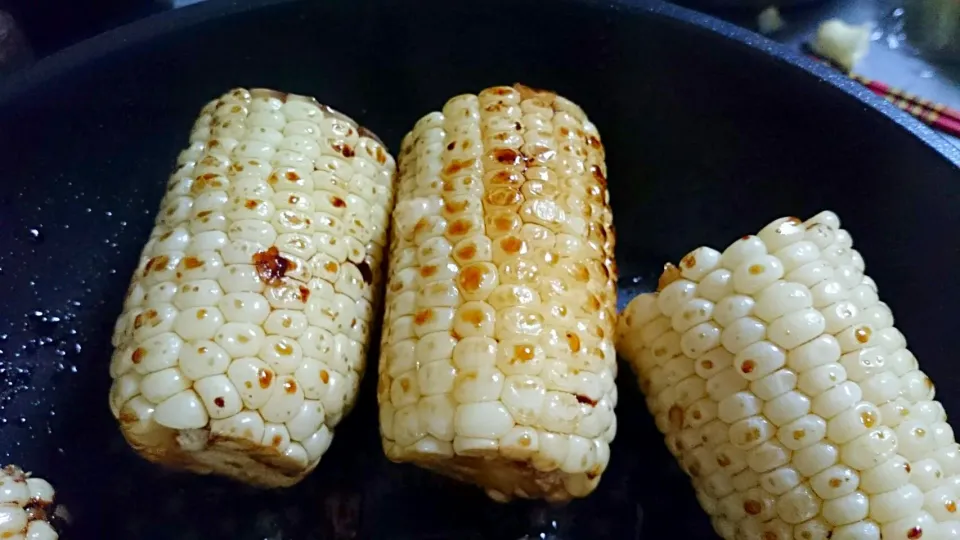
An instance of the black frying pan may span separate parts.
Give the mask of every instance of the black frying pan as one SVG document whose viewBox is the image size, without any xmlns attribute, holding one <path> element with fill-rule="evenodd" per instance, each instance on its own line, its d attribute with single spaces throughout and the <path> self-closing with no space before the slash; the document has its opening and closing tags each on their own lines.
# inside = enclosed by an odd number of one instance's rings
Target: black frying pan
<svg viewBox="0 0 960 540">
<path fill-rule="evenodd" d="M 621 366 L 618 434 L 610 466 L 597 493 L 564 509 L 521 503 L 505 506 L 490 502 L 479 491 L 382 458 L 372 377 L 367 377 L 357 407 L 341 428 L 331 450 L 311 478 L 289 491 L 260 492 L 222 480 L 161 471 L 128 451 L 107 408 L 109 338 L 129 278 L 152 223 L 169 169 L 201 104 L 233 85 L 268 86 L 317 96 L 375 129 L 394 150 L 415 120 L 454 94 L 515 81 L 553 89 L 581 103 L 599 127 L 606 142 L 623 284 L 649 288 L 663 261 L 677 259 L 698 244 L 721 246 L 781 215 L 810 215 L 826 207 L 840 212 L 914 351 L 936 383 L 948 414 L 960 407 L 954 343 L 960 288 L 955 278 L 960 259 L 955 236 L 960 229 L 960 154 L 924 127 L 853 84 L 750 33 L 681 9 L 651 1 L 627 4 L 571 0 L 454 2 L 234 0 L 204 4 L 135 23 L 58 54 L 0 86 L 0 226 L 5 244 L 0 251 L 1 456 L 53 479 L 75 520 L 68 538 L 115 539 L 374 539 L 659 538 L 711 538 L 711 528 L 643 406 L 632 375 Z"/>
</svg>

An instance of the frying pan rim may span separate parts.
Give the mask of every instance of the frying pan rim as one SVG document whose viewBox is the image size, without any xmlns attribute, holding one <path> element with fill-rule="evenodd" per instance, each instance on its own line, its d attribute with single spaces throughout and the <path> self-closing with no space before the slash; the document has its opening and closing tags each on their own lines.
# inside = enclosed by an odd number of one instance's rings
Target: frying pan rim
<svg viewBox="0 0 960 540">
<path fill-rule="evenodd" d="M 830 85 L 884 116 L 906 130 L 956 167 L 960 168 L 960 149 L 934 130 L 838 71 L 807 58 L 764 36 L 706 14 L 659 0 L 558 0 L 608 11 L 618 11 L 634 15 L 643 13 L 667 19 L 676 24 L 692 26 L 697 29 L 718 34 L 752 51 L 760 51 L 789 66 Z M 0 110 L 8 107 L 46 81 L 54 79 L 97 59 L 161 36 L 217 18 L 278 5 L 302 2 L 306 0 L 208 0 L 203 2 L 148 16 L 84 40 L 44 58 L 29 67 L 11 74 L 0 83 Z"/>
</svg>

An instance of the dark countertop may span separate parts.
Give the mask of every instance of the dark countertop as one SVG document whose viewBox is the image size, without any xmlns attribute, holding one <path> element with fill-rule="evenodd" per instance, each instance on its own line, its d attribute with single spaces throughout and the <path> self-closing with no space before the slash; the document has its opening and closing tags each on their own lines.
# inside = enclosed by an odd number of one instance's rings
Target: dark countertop
<svg viewBox="0 0 960 540">
<path fill-rule="evenodd" d="M 851 23 L 875 22 L 877 28 L 869 54 L 855 69 L 857 73 L 954 108 L 960 108 L 960 62 L 954 66 L 937 65 L 912 52 L 895 27 L 896 20 L 889 16 L 903 0 L 779 0 L 803 4 L 780 9 L 787 26 L 769 37 L 798 50 L 815 34 L 818 24 L 828 18 L 837 17 Z M 71 44 L 113 27 L 156 13 L 206 0 L 89 0 L 85 2 L 73 2 L 69 0 L 0 0 L 0 9 L 12 13 L 33 49 L 33 54 L 21 57 L 15 64 L 16 69 L 26 66 L 35 58 L 45 56 Z M 677 2 L 751 29 L 756 29 L 756 19 L 759 9 L 710 8 L 709 3 L 730 2 L 734 0 L 677 0 Z M 737 0 L 762 6 L 763 0 Z M 0 50 L 0 77 L 3 72 L 3 54 Z M 3 29 L 0 23 L 0 49 L 3 43 Z M 960 139 L 946 137 L 959 146 Z M 778 0 L 770 0 L 770 5 L 778 5 Z"/>
</svg>

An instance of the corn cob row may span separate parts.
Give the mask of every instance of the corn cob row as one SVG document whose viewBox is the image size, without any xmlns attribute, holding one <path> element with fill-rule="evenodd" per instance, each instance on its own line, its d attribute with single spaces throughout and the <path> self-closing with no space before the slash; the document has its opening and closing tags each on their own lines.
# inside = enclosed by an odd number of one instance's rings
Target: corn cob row
<svg viewBox="0 0 960 540">
<path fill-rule="evenodd" d="M 756 234 L 741 238 L 721 253 L 707 247 L 698 248 L 664 273 L 659 294 L 640 295 L 629 304 L 618 323 L 618 349 L 634 366 L 649 407 L 672 452 L 693 481 L 699 501 L 712 518 L 716 532 L 725 539 L 926 540 L 960 538 L 957 512 L 960 483 L 960 452 L 942 406 L 934 398 L 934 389 L 896 328 L 890 309 L 878 299 L 876 283 L 864 273 L 864 262 L 834 212 L 824 212 L 803 223 L 795 218 L 778 219 Z"/>
<path fill-rule="evenodd" d="M 153 231 L 135 273 L 113 338 L 111 409 L 129 443 L 147 459 L 200 473 L 216 473 L 266 487 L 292 485 L 314 468 L 330 444 L 335 426 L 353 405 L 365 366 L 365 356 L 375 309 L 395 177 L 395 162 L 376 137 L 348 118 L 310 98 L 268 90 L 236 89 L 207 104 L 193 128 L 189 147 L 180 154 Z"/>
<path fill-rule="evenodd" d="M 53 506 L 55 493 L 51 484 L 44 479 L 35 477 L 16 466 L 9 465 L 0 469 L 0 538 L 15 540 L 57 540 L 59 535 L 49 521 L 47 510 Z"/>
<path fill-rule="evenodd" d="M 378 395 L 383 446 L 390 460 L 415 464 L 484 487 L 492 498 L 502 501 L 515 497 L 561 500 L 588 495 L 596 486 L 609 458 L 609 444 L 615 436 L 616 364 L 613 343 L 617 273 L 613 257 L 615 239 L 605 180 L 604 152 L 596 128 L 576 105 L 557 95 L 519 86 L 489 88 L 477 94 L 451 98 L 442 110 L 423 117 L 403 140 L 397 209 L 394 215 Z"/>
</svg>

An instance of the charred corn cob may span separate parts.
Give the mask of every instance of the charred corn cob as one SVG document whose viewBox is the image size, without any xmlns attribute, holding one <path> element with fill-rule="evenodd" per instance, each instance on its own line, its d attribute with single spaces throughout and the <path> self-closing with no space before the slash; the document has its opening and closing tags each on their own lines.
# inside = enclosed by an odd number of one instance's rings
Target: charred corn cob
<svg viewBox="0 0 960 540">
<path fill-rule="evenodd" d="M 53 486 L 44 479 L 32 476 L 16 466 L 8 465 L 0 470 L 0 538 L 15 540 L 57 540 L 58 534 L 49 521 L 55 494 Z"/>
<path fill-rule="evenodd" d="M 717 533 L 725 539 L 804 540 L 941 540 L 959 538 L 960 452 L 942 406 L 934 398 L 934 386 L 917 364 L 887 305 L 878 299 L 876 283 L 864 273 L 864 261 L 835 213 L 824 212 L 807 221 L 785 217 L 719 251 L 701 246 L 664 272 L 659 293 L 639 296 L 628 305 L 618 324 L 618 349 L 634 367 L 649 407 L 671 451 L 692 479 L 699 501 L 711 517 Z"/>
<path fill-rule="evenodd" d="M 364 368 L 393 199 L 394 161 L 376 137 L 345 116 L 306 97 L 266 90 L 236 89 L 207 105 L 193 127 L 188 148 L 181 153 L 151 236 L 144 249 L 115 329 L 110 407 L 129 443 L 147 459 L 200 473 L 217 473 L 265 487 L 292 485 L 313 469 L 329 446 L 335 426 L 353 405 Z"/>
<path fill-rule="evenodd" d="M 609 458 L 609 444 L 615 436 L 616 366 L 612 337 L 615 329 L 616 269 L 613 254 L 615 239 L 606 186 L 604 154 L 597 130 L 577 105 L 552 93 L 517 86 L 488 88 L 478 94 L 453 97 L 442 110 L 423 117 L 403 140 L 397 206 L 393 221 L 385 321 L 378 386 L 382 440 L 386 455 L 393 461 L 412 463 L 482 487 L 498 501 L 516 497 L 561 500 L 588 495 L 596 486 Z"/>
</svg>

